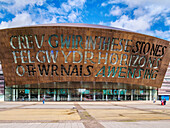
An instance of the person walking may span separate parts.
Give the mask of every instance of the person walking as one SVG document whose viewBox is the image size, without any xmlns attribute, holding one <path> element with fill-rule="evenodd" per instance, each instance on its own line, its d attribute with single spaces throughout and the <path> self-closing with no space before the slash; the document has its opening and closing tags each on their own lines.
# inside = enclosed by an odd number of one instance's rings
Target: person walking
<svg viewBox="0 0 170 128">
<path fill-rule="evenodd" d="M 156 103 L 156 101 L 154 97 L 153 103 Z"/>
<path fill-rule="evenodd" d="M 164 97 L 164 105 L 166 105 L 166 99 Z"/>
<path fill-rule="evenodd" d="M 43 97 L 43 104 L 45 104 L 45 97 Z"/>
<path fill-rule="evenodd" d="M 161 105 L 164 105 L 164 102 L 161 98 Z"/>
</svg>

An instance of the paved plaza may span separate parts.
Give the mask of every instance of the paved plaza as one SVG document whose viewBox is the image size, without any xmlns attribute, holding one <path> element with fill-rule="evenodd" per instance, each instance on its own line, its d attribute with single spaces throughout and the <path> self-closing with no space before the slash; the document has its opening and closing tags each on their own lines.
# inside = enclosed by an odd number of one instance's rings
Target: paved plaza
<svg viewBox="0 0 170 128">
<path fill-rule="evenodd" d="M 167 128 L 170 124 L 170 102 L 167 102 L 167 106 L 161 106 L 158 100 L 155 104 L 151 101 L 114 101 L 110 102 L 111 101 L 107 102 L 47 102 L 43 105 L 42 102 L 0 102 L 0 128 L 54 128 L 52 127 L 59 128 L 105 128 L 103 127 L 110 128 L 152 128 L 150 127 L 159 128 Z"/>
</svg>

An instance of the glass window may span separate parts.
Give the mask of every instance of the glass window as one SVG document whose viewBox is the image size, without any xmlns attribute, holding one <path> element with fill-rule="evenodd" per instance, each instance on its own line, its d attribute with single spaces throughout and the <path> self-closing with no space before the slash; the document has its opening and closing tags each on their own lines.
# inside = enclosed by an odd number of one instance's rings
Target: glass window
<svg viewBox="0 0 170 128">
<path fill-rule="evenodd" d="M 27 89 L 18 89 L 18 99 L 16 100 L 21 101 L 28 101 L 28 99 L 29 91 L 31 90 Z M 17 90 L 16 89 L 16 91 L 17 91 Z"/>
<path fill-rule="evenodd" d="M 31 101 L 38 101 L 38 89 L 30 89 L 31 91 Z"/>
<path fill-rule="evenodd" d="M 6 90 L 5 88 L 5 101 L 12 101 L 12 89 L 11 88 L 7 88 Z"/>
<path fill-rule="evenodd" d="M 45 89 L 45 100 L 49 101 L 53 101 L 54 97 L 54 89 Z"/>
</svg>

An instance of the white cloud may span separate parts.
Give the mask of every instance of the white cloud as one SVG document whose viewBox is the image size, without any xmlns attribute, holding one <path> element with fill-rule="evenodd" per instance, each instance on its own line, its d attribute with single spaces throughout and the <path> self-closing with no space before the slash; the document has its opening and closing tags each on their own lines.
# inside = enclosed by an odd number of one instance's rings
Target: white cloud
<svg viewBox="0 0 170 128">
<path fill-rule="evenodd" d="M 157 22 L 161 22 L 158 20 L 165 19 L 164 25 L 165 24 L 166 26 L 170 26 L 170 18 L 168 17 L 170 10 L 169 6 L 170 4 L 170 0 L 162 0 L 164 1 L 156 0 L 110 0 L 106 2 L 104 2 L 105 7 L 106 6 L 109 4 L 113 5 L 112 6 L 112 8 L 109 12 L 109 13 L 110 14 L 105 16 L 110 16 L 111 14 L 114 16 L 121 16 L 114 21 L 110 21 L 110 25 L 114 27 L 117 27 L 127 29 L 129 30 L 138 32 L 155 36 L 169 40 L 170 34 L 170 30 L 164 31 L 151 29 L 151 27 Z M 122 4 L 127 5 L 122 11 L 118 4 Z"/>
<path fill-rule="evenodd" d="M 154 34 L 154 35 L 163 39 L 165 39 L 169 41 L 170 41 L 170 30 L 166 31 L 160 31 L 156 30 Z"/>
<path fill-rule="evenodd" d="M 0 2 L 10 3 L 12 1 L 10 0 L 0 0 Z"/>
<path fill-rule="evenodd" d="M 87 0 L 68 0 L 68 5 L 72 6 L 73 7 L 77 7 L 81 9 L 83 8 L 84 4 L 86 1 Z"/>
<path fill-rule="evenodd" d="M 2 8 L 7 10 L 9 12 L 13 14 L 19 13 L 18 12 L 23 10 L 27 5 L 32 6 L 36 5 L 40 6 L 44 5 L 42 4 L 47 0 L 21 0 L 23 1 L 19 0 L 0 0 L 1 1 L 7 4 L 3 4 L 2 7 Z"/>
<path fill-rule="evenodd" d="M 156 0 L 110 0 L 106 3 L 105 1 L 105 5 L 109 4 L 113 4 L 113 7 L 119 5 L 117 4 L 122 4 L 127 5 L 127 7 L 123 9 L 128 12 L 133 12 L 134 16 L 137 17 L 144 15 L 146 15 L 146 14 L 151 16 L 160 15 L 158 14 L 164 15 L 165 13 L 169 13 L 170 11 L 169 4 L 170 6 L 170 0 L 162 0 L 164 1 Z M 113 10 L 112 8 L 111 10 Z M 115 9 L 116 11 L 116 8 Z"/>
<path fill-rule="evenodd" d="M 51 17 L 53 18 L 46 17 L 48 18 L 42 18 L 41 23 L 42 24 L 57 23 L 57 17 L 55 16 Z"/>
<path fill-rule="evenodd" d="M 73 22 L 81 20 L 79 19 L 79 15 L 78 11 L 74 12 L 76 11 L 72 11 L 68 16 L 68 21 Z"/>
<path fill-rule="evenodd" d="M 61 7 L 67 12 L 68 12 L 74 8 L 77 8 L 82 9 L 84 5 L 84 3 L 87 1 L 85 0 L 69 0 L 66 2 L 62 3 Z"/>
<path fill-rule="evenodd" d="M 167 17 L 165 23 L 166 26 L 170 26 L 170 17 Z"/>
<path fill-rule="evenodd" d="M 65 3 L 62 4 L 62 8 L 63 8 L 65 12 L 69 12 L 71 10 L 71 6 Z"/>
<path fill-rule="evenodd" d="M 117 6 L 118 7 L 114 6 L 113 6 L 110 11 L 110 15 L 117 16 L 121 15 L 122 13 L 121 9 Z"/>
<path fill-rule="evenodd" d="M 150 24 L 145 20 L 140 18 L 136 19 L 133 19 L 135 20 L 129 18 L 128 16 L 124 15 L 120 17 L 121 18 L 115 21 L 116 22 L 111 21 L 110 24 L 113 28 L 114 27 L 122 28 L 134 31 L 144 31 L 150 28 Z"/>
<path fill-rule="evenodd" d="M 45 13 L 51 13 L 55 14 L 66 15 L 66 14 L 61 8 L 57 8 L 49 5 L 47 6 L 48 12 Z"/>
<path fill-rule="evenodd" d="M 143 15 L 146 14 L 146 10 L 142 8 L 138 8 L 136 9 L 135 9 L 133 13 L 135 17 L 138 17 Z"/>
<path fill-rule="evenodd" d="M 112 16 L 110 15 L 115 16 L 120 16 L 122 13 L 124 9 L 120 8 L 119 6 L 115 6 L 113 5 L 109 12 L 109 14 L 105 14 L 105 16 Z"/>
<path fill-rule="evenodd" d="M 0 0 L 0 2 L 4 2 L 0 5 L 0 10 L 6 11 L 9 13 L 13 14 L 15 17 L 9 21 L 1 21 L 0 26 L 0 28 L 16 27 L 29 25 L 36 24 L 54 23 L 61 22 L 77 22 L 81 21 L 81 16 L 82 18 L 81 11 L 83 8 L 86 1 L 87 0 L 68 0 L 65 2 L 61 3 L 60 7 L 57 8 L 57 7 L 52 4 L 50 4 L 46 3 L 46 0 L 4 0 Z M 41 5 L 45 5 L 44 8 L 39 7 L 39 6 L 43 6 Z M 3 19 L 3 15 L 1 15 L 0 18 L 2 17 Z M 35 7 L 36 5 L 36 9 Z"/>
<path fill-rule="evenodd" d="M 115 4 L 119 3 L 128 5 L 130 7 L 128 8 L 140 7 L 154 5 L 154 6 L 157 5 L 164 7 L 169 8 L 170 2 L 169 0 L 161 0 L 163 1 L 157 0 L 110 0 L 106 3 L 111 4 Z"/>
<path fill-rule="evenodd" d="M 31 17 L 28 13 L 24 12 L 21 14 L 17 14 L 15 18 L 12 19 L 12 21 L 5 22 L 3 21 L 1 22 L 0 27 L 1 29 L 6 28 L 16 27 L 25 26 L 36 24 L 32 21 L 32 18 Z"/>
<path fill-rule="evenodd" d="M 50 15 L 60 15 L 58 16 L 57 17 L 59 22 L 67 22 L 65 21 L 73 22 L 77 22 L 81 21 L 81 11 L 83 8 L 86 1 L 87 0 L 67 0 L 67 2 L 63 2 L 60 7 L 61 8 L 57 8 L 53 6 L 50 5 L 46 8 L 48 8 L 48 12 L 52 14 Z"/>
<path fill-rule="evenodd" d="M 0 11 L 0 18 L 2 18 L 6 15 L 4 13 L 3 15 Z"/>
<path fill-rule="evenodd" d="M 103 7 L 107 6 L 108 4 L 103 2 L 101 5 Z"/>
<path fill-rule="evenodd" d="M 101 21 L 97 24 L 101 25 L 105 25 L 107 24 L 102 21 Z"/>
<path fill-rule="evenodd" d="M 164 31 L 160 30 L 157 30 L 153 31 L 147 31 L 143 34 L 145 34 L 153 36 L 164 39 L 170 41 L 170 30 Z"/>
<path fill-rule="evenodd" d="M 155 30 L 151 31 L 150 28 L 150 26 L 147 21 L 142 20 L 138 19 L 133 20 L 124 15 L 125 16 L 123 16 L 118 20 L 117 20 L 114 22 L 110 22 L 110 26 L 115 27 L 121 28 L 133 31 L 139 32 L 144 34 L 153 36 L 164 39 L 170 41 L 170 30 L 165 31 L 159 30 Z M 104 22 L 103 24 L 105 24 Z"/>
<path fill-rule="evenodd" d="M 66 23 L 67 21 L 66 22 L 67 16 L 58 16 L 59 21 L 58 19 L 58 21 L 62 23 Z"/>
</svg>

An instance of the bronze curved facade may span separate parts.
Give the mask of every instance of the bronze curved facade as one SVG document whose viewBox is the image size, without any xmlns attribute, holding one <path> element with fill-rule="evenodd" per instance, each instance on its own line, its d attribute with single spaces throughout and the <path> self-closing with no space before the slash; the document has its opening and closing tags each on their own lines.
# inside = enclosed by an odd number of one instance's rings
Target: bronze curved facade
<svg viewBox="0 0 170 128">
<path fill-rule="evenodd" d="M 47 25 L 41 25 L 17 28 L 5 29 L 0 31 L 0 58 L 2 65 L 6 86 L 14 85 L 37 84 L 55 82 L 77 82 L 81 81 L 86 82 L 101 82 L 122 83 L 136 85 L 141 85 L 157 87 L 161 87 L 162 82 L 170 60 L 170 45 L 169 41 L 150 36 L 114 28 L 102 26 L 81 24 L 51 24 Z"/>
</svg>

